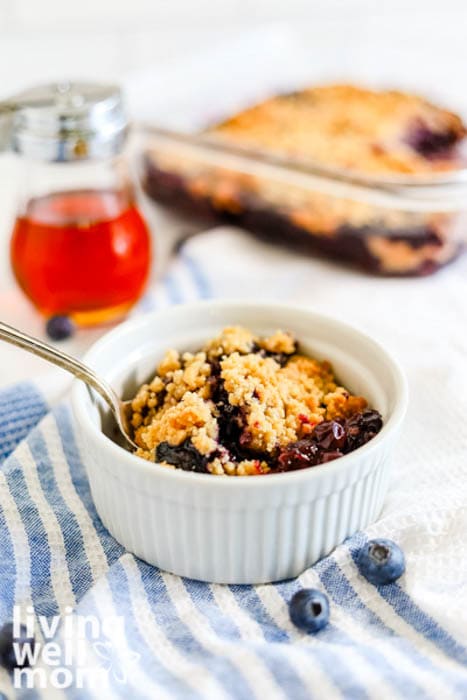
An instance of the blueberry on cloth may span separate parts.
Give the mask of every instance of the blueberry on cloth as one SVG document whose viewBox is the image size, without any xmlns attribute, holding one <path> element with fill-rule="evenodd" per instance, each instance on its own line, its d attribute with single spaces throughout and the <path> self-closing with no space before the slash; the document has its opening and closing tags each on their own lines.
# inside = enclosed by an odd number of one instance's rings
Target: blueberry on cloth
<svg viewBox="0 0 467 700">
<path fill-rule="evenodd" d="M 25 656 L 23 663 L 18 663 L 13 645 L 14 642 L 18 643 L 21 651 L 25 645 L 29 645 L 30 651 L 33 655 L 35 642 L 33 637 L 28 636 L 26 627 L 23 625 L 20 626 L 20 634 L 17 638 L 14 635 L 13 623 L 10 622 L 3 625 L 0 631 L 0 664 L 9 671 L 12 671 L 16 668 L 21 668 L 29 666 L 28 654 Z"/>
<path fill-rule="evenodd" d="M 58 341 L 69 338 L 74 332 L 75 328 L 73 322 L 69 317 L 62 315 L 55 315 L 48 319 L 46 326 L 46 332 L 51 339 Z"/>
<path fill-rule="evenodd" d="M 357 565 L 360 572 L 369 582 L 375 585 L 382 585 L 394 582 L 405 572 L 405 559 L 404 554 L 400 547 L 393 541 L 382 538 L 367 541 L 358 554 Z"/>
<path fill-rule="evenodd" d="M 330 611 L 328 597 L 320 591 L 315 589 L 303 589 L 294 594 L 289 604 L 289 613 L 291 621 L 298 627 L 303 630 L 314 633 L 322 629 L 328 624 Z"/>
</svg>

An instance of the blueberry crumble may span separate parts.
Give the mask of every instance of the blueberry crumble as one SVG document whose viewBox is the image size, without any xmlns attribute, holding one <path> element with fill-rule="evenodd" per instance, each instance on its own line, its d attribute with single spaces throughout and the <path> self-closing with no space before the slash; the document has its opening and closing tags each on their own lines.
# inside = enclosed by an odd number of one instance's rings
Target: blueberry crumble
<svg viewBox="0 0 467 700">
<path fill-rule="evenodd" d="M 152 381 L 141 387 L 132 402 L 131 422 L 139 456 L 174 468 L 221 475 L 254 475 L 289 471 L 324 464 L 358 448 L 373 438 L 382 427 L 382 418 L 378 412 L 369 408 L 365 398 L 353 395 L 344 387 L 338 384 L 329 362 L 317 360 L 302 354 L 294 337 L 289 333 L 278 331 L 268 337 L 259 337 L 243 327 L 227 327 L 198 352 L 181 354 L 175 350 L 169 350 L 162 360 Z"/>
<path fill-rule="evenodd" d="M 454 258 L 460 250 L 460 244 L 452 234 L 459 228 L 459 214 L 447 211 L 427 212 L 407 209 L 402 205 L 383 206 L 365 196 L 335 194 L 318 186 L 312 190 L 204 162 L 202 158 L 173 148 L 159 150 L 156 145 L 146 151 L 144 187 L 150 196 L 166 205 L 206 221 L 220 221 L 238 225 L 268 241 L 350 262 L 372 272 L 388 275 L 423 275 L 431 273 Z M 427 177 L 454 171 L 466 166 L 462 147 L 465 143 L 466 128 L 459 117 L 417 96 L 396 91 L 374 91 L 350 85 L 326 85 L 270 98 L 205 131 L 211 139 L 328 167 L 372 177 Z"/>
<path fill-rule="evenodd" d="M 456 147 L 464 137 L 466 131 L 460 117 L 437 106 L 418 96 L 393 90 L 374 91 L 350 85 L 325 85 L 309 88 L 295 93 L 276 96 L 235 115 L 226 121 L 212 128 L 210 133 L 228 140 L 310 160 L 314 162 L 344 168 L 352 172 L 417 174 L 451 170 L 462 165 L 460 153 Z"/>
</svg>

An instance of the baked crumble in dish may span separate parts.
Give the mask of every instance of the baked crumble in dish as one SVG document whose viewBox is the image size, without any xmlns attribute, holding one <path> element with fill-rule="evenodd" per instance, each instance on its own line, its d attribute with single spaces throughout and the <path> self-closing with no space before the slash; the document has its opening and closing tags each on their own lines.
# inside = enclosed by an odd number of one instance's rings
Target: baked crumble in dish
<svg viewBox="0 0 467 700">
<path fill-rule="evenodd" d="M 144 186 L 151 197 L 176 209 L 209 220 L 218 220 L 242 226 L 265 239 L 355 263 L 369 271 L 390 275 L 427 275 L 454 258 L 461 248 L 452 232 L 459 229 L 459 214 L 452 212 L 424 212 L 377 204 L 364 197 L 352 199 L 322 191 L 307 189 L 204 163 L 193 154 L 189 156 L 155 146 L 146 151 Z M 203 133 L 212 139 L 260 151 L 372 177 L 427 177 L 445 174 L 466 166 L 461 146 L 465 146 L 466 128 L 459 117 L 417 96 L 395 91 L 374 91 L 349 85 L 328 85 L 277 96 L 242 112 Z"/>
<path fill-rule="evenodd" d="M 325 165 L 338 166 L 354 172 L 398 174 L 419 174 L 450 170 L 463 166 L 456 146 L 465 135 L 465 128 L 460 117 L 437 107 L 420 97 L 396 91 L 373 91 L 348 85 L 316 87 L 272 98 L 233 117 L 210 130 L 214 135 L 246 145 L 258 146 Z"/>
<path fill-rule="evenodd" d="M 195 354 L 169 350 L 162 360 L 153 379 L 139 389 L 131 404 L 131 422 L 139 456 L 174 468 L 217 475 L 257 475 L 289 471 L 324 464 L 356 449 L 374 437 L 382 427 L 381 415 L 369 407 L 365 398 L 353 395 L 344 387 L 338 384 L 329 362 L 317 360 L 302 354 L 295 338 L 287 332 L 279 331 L 268 337 L 258 337 L 245 328 L 236 326 L 226 328 Z"/>
</svg>

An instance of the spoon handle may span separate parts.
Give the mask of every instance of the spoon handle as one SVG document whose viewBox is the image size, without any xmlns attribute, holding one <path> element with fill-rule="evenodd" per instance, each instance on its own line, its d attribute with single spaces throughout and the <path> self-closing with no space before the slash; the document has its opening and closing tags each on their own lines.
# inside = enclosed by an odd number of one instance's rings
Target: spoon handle
<svg viewBox="0 0 467 700">
<path fill-rule="evenodd" d="M 40 340 L 25 333 L 0 321 L 0 339 L 21 348 L 46 360 L 71 373 L 77 378 L 82 380 L 98 392 L 109 405 L 114 412 L 118 410 L 118 399 L 114 391 L 105 381 L 98 377 L 92 369 L 73 357 Z"/>
</svg>

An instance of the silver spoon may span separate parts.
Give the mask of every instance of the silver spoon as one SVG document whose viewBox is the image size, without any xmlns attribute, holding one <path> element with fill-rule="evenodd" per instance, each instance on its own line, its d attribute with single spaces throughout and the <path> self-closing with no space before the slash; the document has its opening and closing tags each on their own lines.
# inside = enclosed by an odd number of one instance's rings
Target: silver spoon
<svg viewBox="0 0 467 700">
<path fill-rule="evenodd" d="M 97 375 L 92 369 L 73 357 L 38 339 L 28 335 L 0 321 L 0 338 L 48 361 L 71 373 L 76 377 L 98 392 L 109 406 L 115 418 L 118 428 L 128 444 L 132 449 L 137 447 L 131 436 L 131 429 L 128 416 L 131 401 L 122 401 L 108 383 Z"/>
</svg>

